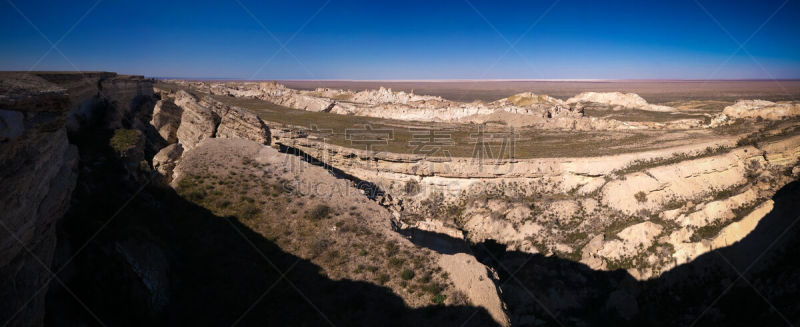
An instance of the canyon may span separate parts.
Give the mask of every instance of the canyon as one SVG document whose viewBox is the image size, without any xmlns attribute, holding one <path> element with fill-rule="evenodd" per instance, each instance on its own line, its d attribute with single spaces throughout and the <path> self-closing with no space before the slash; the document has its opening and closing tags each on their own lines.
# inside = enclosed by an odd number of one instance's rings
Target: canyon
<svg viewBox="0 0 800 327">
<path fill-rule="evenodd" d="M 3 73 L 0 86 L 2 229 L 0 233 L 1 321 L 22 326 L 61 322 L 139 324 L 262 322 L 274 319 L 296 324 L 371 324 L 392 316 L 396 324 L 520 325 L 663 324 L 721 323 L 780 319 L 758 304 L 724 303 L 708 315 L 706 306 L 722 291 L 737 299 L 750 296 L 751 288 L 736 284 L 744 274 L 784 313 L 796 315 L 798 230 L 794 223 L 800 212 L 800 102 L 789 99 L 695 99 L 654 104 L 631 92 L 583 92 L 557 97 L 526 91 L 490 101 L 462 101 L 383 88 L 354 91 L 333 88 L 293 89 L 276 82 L 237 82 L 158 80 L 107 73 Z M 666 302 L 675 306 L 674 311 L 657 309 Z"/>
</svg>

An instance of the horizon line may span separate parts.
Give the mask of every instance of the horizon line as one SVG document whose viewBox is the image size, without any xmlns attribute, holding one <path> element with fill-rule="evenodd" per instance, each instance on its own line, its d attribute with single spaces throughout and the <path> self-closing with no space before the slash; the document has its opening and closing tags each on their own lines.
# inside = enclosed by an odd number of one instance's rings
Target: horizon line
<svg viewBox="0 0 800 327">
<path fill-rule="evenodd" d="M 554 79 L 278 79 L 254 79 L 207 77 L 179 77 L 157 76 L 151 76 L 143 75 L 149 78 L 160 79 L 175 79 L 205 81 L 227 81 L 250 82 L 266 82 L 270 81 L 289 82 L 603 82 L 626 81 L 653 81 L 697 82 L 722 81 L 799 81 L 800 77 L 796 78 L 784 78 L 780 79 L 760 78 L 741 78 L 719 79 L 689 79 L 667 78 L 662 79 L 656 78 L 644 78 L 640 79 L 632 78 L 608 79 L 586 79 L 576 78 Z"/>
</svg>

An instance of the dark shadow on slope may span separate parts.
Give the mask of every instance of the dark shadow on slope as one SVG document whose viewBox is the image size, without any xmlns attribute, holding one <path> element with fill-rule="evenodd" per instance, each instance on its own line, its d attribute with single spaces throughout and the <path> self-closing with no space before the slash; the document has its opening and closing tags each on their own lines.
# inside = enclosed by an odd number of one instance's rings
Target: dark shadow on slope
<svg viewBox="0 0 800 327">
<path fill-rule="evenodd" d="M 272 242 L 247 227 L 234 217 L 217 217 L 207 210 L 183 199 L 171 189 L 151 183 L 143 187 L 125 178 L 126 170 L 106 144 L 112 131 L 85 129 L 83 133 L 71 136 L 71 142 L 79 146 L 81 162 L 78 186 L 73 195 L 71 208 L 59 226 L 59 243 L 52 268 L 67 285 L 68 290 L 53 281 L 47 296 L 46 324 L 56 326 L 102 325 L 109 326 L 229 326 L 233 325 L 352 326 L 460 325 L 464 318 L 476 313 L 469 323 L 475 326 L 492 325 L 493 321 L 485 310 L 466 306 L 434 306 L 417 309 L 410 308 L 388 288 L 365 282 L 329 279 L 313 263 L 285 252 Z M 116 211 L 133 198 L 120 212 Z"/>
<path fill-rule="evenodd" d="M 429 249 L 442 254 L 446 254 L 450 255 L 460 253 L 472 253 L 469 244 L 464 239 L 460 239 L 444 234 L 421 230 L 416 228 L 408 228 L 397 231 L 406 237 L 415 245 Z"/>
<path fill-rule="evenodd" d="M 363 191 L 368 198 L 372 200 L 381 200 L 385 197 L 390 197 L 387 200 L 391 201 L 391 196 L 385 192 L 376 184 L 359 178 L 347 173 L 342 170 L 332 166 L 305 152 L 297 148 L 288 146 L 277 142 L 280 152 L 300 157 L 304 161 L 314 165 L 320 166 L 326 169 L 334 176 L 341 179 L 345 179 L 353 183 L 356 188 Z"/>
<path fill-rule="evenodd" d="M 797 221 L 800 214 L 800 181 L 795 181 L 781 188 L 773 197 L 775 208 L 760 221 L 756 228 L 741 241 L 726 247 L 714 250 L 648 281 L 637 281 L 624 270 L 610 271 L 595 271 L 580 263 L 558 258 L 505 250 L 504 246 L 491 241 L 472 246 L 478 259 L 497 270 L 510 317 L 514 325 L 540 325 L 685 326 L 695 324 L 699 326 L 783 326 L 800 323 L 800 227 Z"/>
</svg>

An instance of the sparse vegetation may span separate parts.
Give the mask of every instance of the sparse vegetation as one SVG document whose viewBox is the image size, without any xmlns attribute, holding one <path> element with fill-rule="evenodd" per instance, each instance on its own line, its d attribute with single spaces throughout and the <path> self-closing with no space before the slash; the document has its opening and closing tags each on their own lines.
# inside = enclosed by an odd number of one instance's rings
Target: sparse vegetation
<svg viewBox="0 0 800 327">
<path fill-rule="evenodd" d="M 638 203 L 643 203 L 647 201 L 647 195 L 645 192 L 641 191 L 638 191 L 634 196 Z"/>
<path fill-rule="evenodd" d="M 404 269 L 401 273 L 401 277 L 402 279 L 407 281 L 413 279 L 415 275 L 414 271 L 409 269 Z"/>
<path fill-rule="evenodd" d="M 447 288 L 446 277 L 433 273 L 437 267 L 423 255 L 406 249 L 399 243 L 355 222 L 361 215 L 359 207 L 352 205 L 347 207 L 350 214 L 338 215 L 333 206 L 296 193 L 289 193 L 281 186 L 285 181 L 272 178 L 260 179 L 251 177 L 250 169 L 262 169 L 253 166 L 254 160 L 241 160 L 241 166 L 236 167 L 212 175 L 206 168 L 200 168 L 180 179 L 176 189 L 181 196 L 204 207 L 222 217 L 235 217 L 288 251 L 310 260 L 324 268 L 325 272 L 332 277 L 362 279 L 392 288 L 402 288 L 408 290 L 406 294 L 415 293 L 414 300 L 429 304 L 429 298 L 422 295 L 431 291 L 430 296 L 442 293 Z M 286 220 L 283 215 L 274 215 L 270 212 L 299 212 L 304 219 Z M 331 234 L 330 225 L 336 226 L 336 232 Z M 321 221 L 332 220 L 329 224 Z"/>
<path fill-rule="evenodd" d="M 109 141 L 109 145 L 116 151 L 121 153 L 135 146 L 139 142 L 141 135 L 141 131 L 134 129 L 116 129 L 112 137 Z"/>
<path fill-rule="evenodd" d="M 379 274 L 377 278 L 377 282 L 382 285 L 384 285 L 388 282 L 389 282 L 391 278 L 390 277 L 388 274 L 382 273 L 380 274 Z"/>
<path fill-rule="evenodd" d="M 622 169 L 614 171 L 613 173 L 619 175 L 626 175 L 635 172 L 643 171 L 651 168 L 673 164 L 689 160 L 693 160 L 718 155 L 731 151 L 731 148 L 727 148 L 723 146 L 719 146 L 715 148 L 707 147 L 703 153 L 692 155 L 685 153 L 674 153 L 671 157 L 665 158 L 656 158 L 645 160 L 639 160 L 635 161 L 630 165 Z"/>
<path fill-rule="evenodd" d="M 698 242 L 704 239 L 708 239 L 712 238 L 718 234 L 725 226 L 725 224 L 719 221 L 717 221 L 708 225 L 700 227 L 692 234 L 691 239 L 692 242 Z"/>
<path fill-rule="evenodd" d="M 447 297 L 443 294 L 436 294 L 431 297 L 431 302 L 437 305 L 443 305 Z"/>
<path fill-rule="evenodd" d="M 322 204 L 318 204 L 306 213 L 306 218 L 313 220 L 321 220 L 329 217 L 332 211 L 330 207 L 326 205 Z"/>
<path fill-rule="evenodd" d="M 420 191 L 420 185 L 418 181 L 414 179 L 409 179 L 405 184 L 404 189 L 405 193 L 412 196 L 418 194 Z"/>
</svg>

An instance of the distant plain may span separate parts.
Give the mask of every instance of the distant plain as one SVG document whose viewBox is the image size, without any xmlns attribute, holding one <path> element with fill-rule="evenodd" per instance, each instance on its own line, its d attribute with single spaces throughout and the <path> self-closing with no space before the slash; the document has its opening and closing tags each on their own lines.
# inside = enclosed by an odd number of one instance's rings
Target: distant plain
<svg viewBox="0 0 800 327">
<path fill-rule="evenodd" d="M 452 100 L 470 102 L 475 100 L 492 101 L 522 92 L 533 92 L 539 94 L 546 94 L 564 100 L 585 91 L 606 92 L 616 91 L 637 93 L 651 103 L 661 104 L 676 101 L 699 100 L 717 100 L 731 102 L 741 99 L 760 99 L 773 101 L 800 100 L 800 80 L 638 80 L 576 81 L 497 81 L 490 80 L 472 81 L 383 81 L 288 80 L 279 82 L 291 88 L 311 90 L 320 87 L 357 90 L 374 89 L 383 86 L 398 91 L 413 91 L 417 94 L 434 95 Z"/>
</svg>

